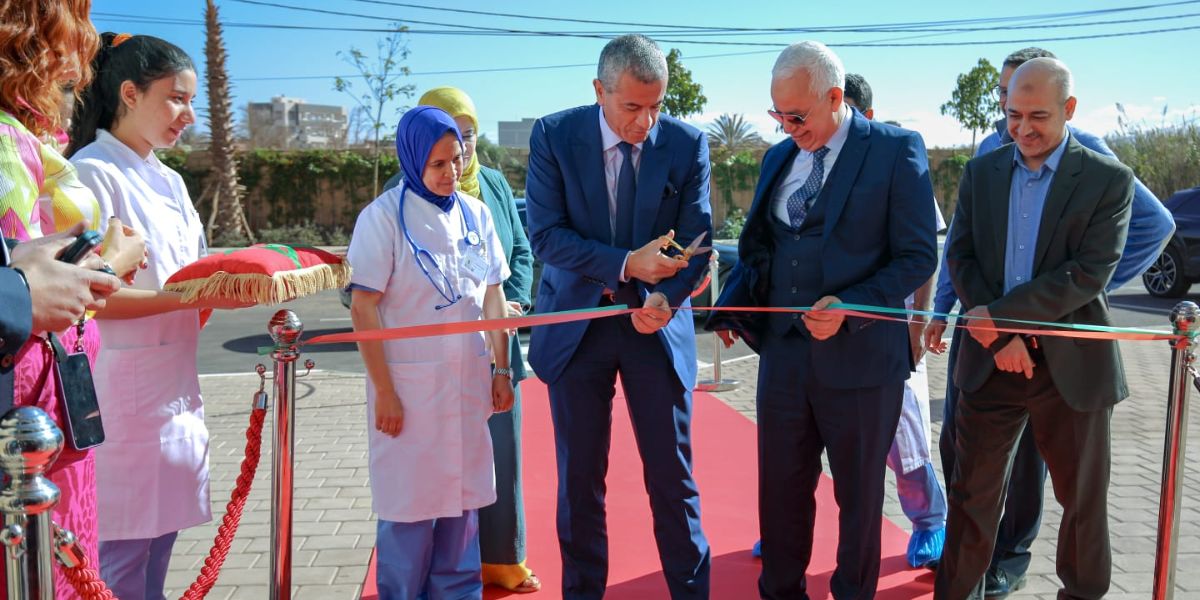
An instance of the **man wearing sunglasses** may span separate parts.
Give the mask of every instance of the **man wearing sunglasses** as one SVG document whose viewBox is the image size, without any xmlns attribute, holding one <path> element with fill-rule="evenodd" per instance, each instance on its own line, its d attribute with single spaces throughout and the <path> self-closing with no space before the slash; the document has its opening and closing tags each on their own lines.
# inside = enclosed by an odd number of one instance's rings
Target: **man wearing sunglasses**
<svg viewBox="0 0 1200 600">
<path fill-rule="evenodd" d="M 800 42 L 785 49 L 775 63 L 770 93 L 775 106 L 769 111 L 790 138 L 772 147 L 764 156 L 759 183 L 739 244 L 739 260 L 717 306 L 814 307 L 808 313 L 715 313 L 706 326 L 730 344 L 740 336 L 761 355 L 758 395 L 760 529 L 763 559 L 759 595 L 768 599 L 804 597 L 816 515 L 815 490 L 822 470 L 821 453 L 827 451 L 840 508 L 838 562 L 829 586 L 834 598 L 872 598 L 878 583 L 885 461 L 897 428 L 904 383 L 914 365 L 905 323 L 849 317 L 829 308 L 837 302 L 903 308 L 905 298 L 932 276 L 936 263 L 936 226 L 925 144 L 917 133 L 869 121 L 843 103 L 844 71 L 839 57 L 819 42 Z"/>
</svg>

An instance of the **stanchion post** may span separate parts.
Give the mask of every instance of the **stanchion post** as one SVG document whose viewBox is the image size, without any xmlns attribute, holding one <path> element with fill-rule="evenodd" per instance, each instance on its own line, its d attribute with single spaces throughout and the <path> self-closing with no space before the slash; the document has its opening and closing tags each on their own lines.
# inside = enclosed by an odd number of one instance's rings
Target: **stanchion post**
<svg viewBox="0 0 1200 600">
<path fill-rule="evenodd" d="M 63 444 L 63 434 L 45 412 L 35 407 L 21 407 L 10 410 L 0 420 L 0 468 L 8 483 L 0 492 L 0 510 L 3 514 L 3 528 L 0 532 L 0 541 L 4 548 L 7 579 L 7 598 L 11 600 L 54 600 L 53 557 L 54 543 L 51 510 L 59 500 L 60 490 L 43 475 L 60 454 Z"/>
<path fill-rule="evenodd" d="M 1190 389 L 1194 376 L 1192 371 L 1195 343 L 1191 336 L 1200 326 L 1200 305 L 1185 300 L 1175 306 L 1170 316 L 1174 335 L 1185 336 L 1174 343 L 1170 371 L 1164 454 L 1160 499 L 1153 591 L 1153 600 L 1169 600 L 1173 598 L 1181 496 L 1184 466 L 1182 461 L 1186 445 L 1188 402 Z"/>
<path fill-rule="evenodd" d="M 736 380 L 727 380 L 722 378 L 722 354 L 723 346 L 721 338 L 713 333 L 713 350 L 712 361 L 713 375 L 712 379 L 698 381 L 695 390 L 709 392 L 721 392 L 735 390 L 741 383 Z M 719 254 L 715 247 L 711 250 L 710 261 L 710 292 L 711 304 L 715 304 L 721 293 L 719 273 L 720 269 L 719 262 Z"/>
<path fill-rule="evenodd" d="M 274 361 L 274 433 L 272 487 L 272 511 L 271 520 L 272 542 L 270 555 L 272 568 L 269 595 L 270 600 L 291 600 L 292 555 L 293 481 L 296 361 L 299 357 L 298 342 L 304 327 L 295 313 L 289 310 L 279 310 L 270 320 L 268 330 L 275 344 L 272 354 Z"/>
</svg>

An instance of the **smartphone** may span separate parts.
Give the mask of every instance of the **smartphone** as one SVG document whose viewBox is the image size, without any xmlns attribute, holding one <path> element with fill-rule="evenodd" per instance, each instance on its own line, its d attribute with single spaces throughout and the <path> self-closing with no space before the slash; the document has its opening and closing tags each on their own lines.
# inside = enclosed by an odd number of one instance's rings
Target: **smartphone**
<svg viewBox="0 0 1200 600">
<path fill-rule="evenodd" d="M 65 407 L 67 441 L 77 450 L 84 450 L 98 446 L 104 442 L 105 435 L 98 402 L 89 363 L 86 354 L 74 353 L 55 363 L 57 369 L 62 395 L 61 399 Z"/>
<path fill-rule="evenodd" d="M 103 238 L 99 233 L 93 230 L 89 230 L 84 232 L 70 245 L 60 254 L 58 260 L 72 264 L 76 264 L 83 260 L 88 254 L 101 244 Z"/>
</svg>

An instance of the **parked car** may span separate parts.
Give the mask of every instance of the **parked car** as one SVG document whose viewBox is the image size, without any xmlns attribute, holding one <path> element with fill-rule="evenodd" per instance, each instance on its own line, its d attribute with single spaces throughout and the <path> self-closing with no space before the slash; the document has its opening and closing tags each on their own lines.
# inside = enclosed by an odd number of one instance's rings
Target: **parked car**
<svg viewBox="0 0 1200 600">
<path fill-rule="evenodd" d="M 1168 298 L 1177 298 L 1186 294 L 1193 283 L 1200 281 L 1200 186 L 1177 192 L 1164 202 L 1165 207 L 1170 211 L 1174 218 L 1176 230 L 1163 252 L 1142 276 L 1143 285 L 1152 296 Z"/>
<path fill-rule="evenodd" d="M 719 253 L 719 281 L 723 282 L 727 280 L 730 272 L 737 261 L 737 251 L 736 240 L 729 244 L 719 241 L 713 244 L 713 248 Z M 536 305 L 536 297 L 542 272 L 542 262 L 535 257 L 533 269 L 533 288 L 532 292 L 533 298 L 532 302 Z M 711 295 L 711 285 L 708 285 L 700 294 L 692 299 L 693 306 L 711 306 L 712 302 Z M 526 198 L 516 198 L 519 219 L 528 235 L 528 226 L 526 212 Z M 696 318 L 706 318 L 707 312 L 696 311 Z"/>
</svg>

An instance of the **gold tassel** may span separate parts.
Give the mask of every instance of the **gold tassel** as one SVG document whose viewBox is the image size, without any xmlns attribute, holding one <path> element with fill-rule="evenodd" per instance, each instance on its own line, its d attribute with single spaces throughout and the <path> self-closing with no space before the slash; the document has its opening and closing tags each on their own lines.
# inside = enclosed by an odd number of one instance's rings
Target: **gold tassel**
<svg viewBox="0 0 1200 600">
<path fill-rule="evenodd" d="M 248 303 L 271 305 L 311 295 L 325 290 L 345 288 L 350 282 L 351 268 L 347 262 L 336 264 L 322 264 L 294 270 L 279 272 L 271 276 L 260 274 L 240 274 L 218 271 L 204 278 L 170 283 L 163 287 L 165 291 L 182 293 L 184 303 L 193 303 L 201 300 L 220 299 Z"/>
</svg>

